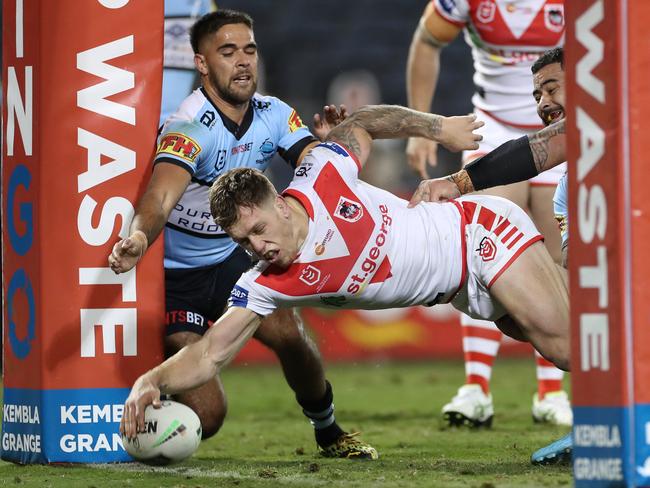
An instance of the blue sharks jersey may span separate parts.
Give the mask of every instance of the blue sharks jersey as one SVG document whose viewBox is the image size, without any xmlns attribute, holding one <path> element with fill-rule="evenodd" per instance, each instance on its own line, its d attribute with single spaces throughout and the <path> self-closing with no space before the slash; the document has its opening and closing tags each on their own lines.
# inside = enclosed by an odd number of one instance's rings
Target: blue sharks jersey
<svg viewBox="0 0 650 488">
<path fill-rule="evenodd" d="M 568 177 L 566 172 L 560 180 L 556 189 L 553 199 L 555 217 L 558 222 L 562 240 L 562 248 L 567 245 L 569 232 L 568 225 Z"/>
<path fill-rule="evenodd" d="M 255 94 L 241 125 L 237 125 L 220 111 L 209 99 L 203 89 L 199 88 L 183 101 L 177 112 L 170 116 L 160 130 L 154 164 L 171 163 L 186 169 L 192 176 L 190 183 L 168 219 L 165 230 L 165 256 L 164 263 L 166 268 L 196 268 L 215 264 L 224 261 L 237 246 L 212 219 L 209 207 L 209 191 L 211 184 L 223 173 L 236 167 L 252 167 L 264 171 L 277 152 L 294 167 L 301 152 L 315 138 L 304 125 L 295 110 L 277 98 Z"/>
</svg>

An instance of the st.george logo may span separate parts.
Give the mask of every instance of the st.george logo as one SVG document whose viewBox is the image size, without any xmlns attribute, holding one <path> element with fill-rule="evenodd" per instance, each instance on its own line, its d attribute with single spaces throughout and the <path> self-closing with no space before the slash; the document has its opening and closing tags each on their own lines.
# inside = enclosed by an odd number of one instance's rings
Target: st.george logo
<svg viewBox="0 0 650 488">
<path fill-rule="evenodd" d="M 338 203 L 334 215 L 334 216 L 346 221 L 351 222 L 355 222 L 359 220 L 363 215 L 363 207 L 359 203 L 341 196 Z"/>
<path fill-rule="evenodd" d="M 309 265 L 303 269 L 299 278 L 302 282 L 310 286 L 315 285 L 320 279 L 321 273 L 319 269 L 311 265 Z"/>
<path fill-rule="evenodd" d="M 481 241 L 479 247 L 477 251 L 481 257 L 484 262 L 490 261 L 494 259 L 496 255 L 497 250 L 495 245 L 491 238 L 485 236 Z"/>
</svg>

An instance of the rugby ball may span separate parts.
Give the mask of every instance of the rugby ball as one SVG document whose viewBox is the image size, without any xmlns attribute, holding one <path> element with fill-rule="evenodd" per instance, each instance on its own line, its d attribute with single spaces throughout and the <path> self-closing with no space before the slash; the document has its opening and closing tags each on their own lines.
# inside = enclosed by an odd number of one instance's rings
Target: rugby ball
<svg viewBox="0 0 650 488">
<path fill-rule="evenodd" d="M 199 418 L 193 410 L 184 404 L 169 400 L 163 400 L 161 408 L 157 409 L 150 405 L 145 408 L 145 427 L 143 432 L 139 432 L 135 438 L 127 439 L 124 435 L 122 439 L 125 450 L 134 458 L 142 463 L 154 465 L 165 465 L 183 461 L 192 455 L 197 449 L 201 440 L 202 430 Z"/>
</svg>

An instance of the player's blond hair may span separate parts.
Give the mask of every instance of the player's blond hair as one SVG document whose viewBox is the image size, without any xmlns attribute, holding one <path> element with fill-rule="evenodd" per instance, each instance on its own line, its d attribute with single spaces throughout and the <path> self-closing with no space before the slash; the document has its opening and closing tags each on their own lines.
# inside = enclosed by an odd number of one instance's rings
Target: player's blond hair
<svg viewBox="0 0 650 488">
<path fill-rule="evenodd" d="M 224 173 L 215 181 L 210 190 L 209 200 L 211 213 L 216 223 L 226 231 L 236 223 L 239 217 L 239 207 L 251 208 L 260 206 L 270 198 L 277 195 L 275 188 L 267 177 L 259 170 L 252 168 L 236 168 Z"/>
</svg>

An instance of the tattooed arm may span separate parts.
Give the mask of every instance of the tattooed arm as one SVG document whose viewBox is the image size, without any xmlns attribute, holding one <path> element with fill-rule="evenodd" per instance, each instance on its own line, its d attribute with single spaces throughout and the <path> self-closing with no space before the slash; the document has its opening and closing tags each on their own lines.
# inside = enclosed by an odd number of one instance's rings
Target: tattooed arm
<svg viewBox="0 0 650 488">
<path fill-rule="evenodd" d="M 566 160 L 566 149 L 565 120 L 562 120 L 545 128 L 529 137 L 529 144 L 538 173 L 545 171 L 560 164 Z"/>
<path fill-rule="evenodd" d="M 472 132 L 484 124 L 476 120 L 474 115 L 458 117 L 447 117 L 415 111 L 401 106 L 383 105 L 362 107 L 337 126 L 328 134 L 327 139 L 341 143 L 357 156 L 361 164 L 365 164 L 368 157 L 373 139 L 379 139 L 413 137 L 424 137 L 439 142 L 452 151 L 458 151 L 466 149 L 476 149 L 481 136 Z"/>
<path fill-rule="evenodd" d="M 565 150 L 566 148 L 565 121 L 563 120 L 543 129 L 532 135 L 504 143 L 493 151 L 469 164 L 462 170 L 446 177 L 421 181 L 408 206 L 414 206 L 421 201 L 444 201 L 475 191 L 526 180 L 561 163 L 566 160 Z"/>
</svg>

